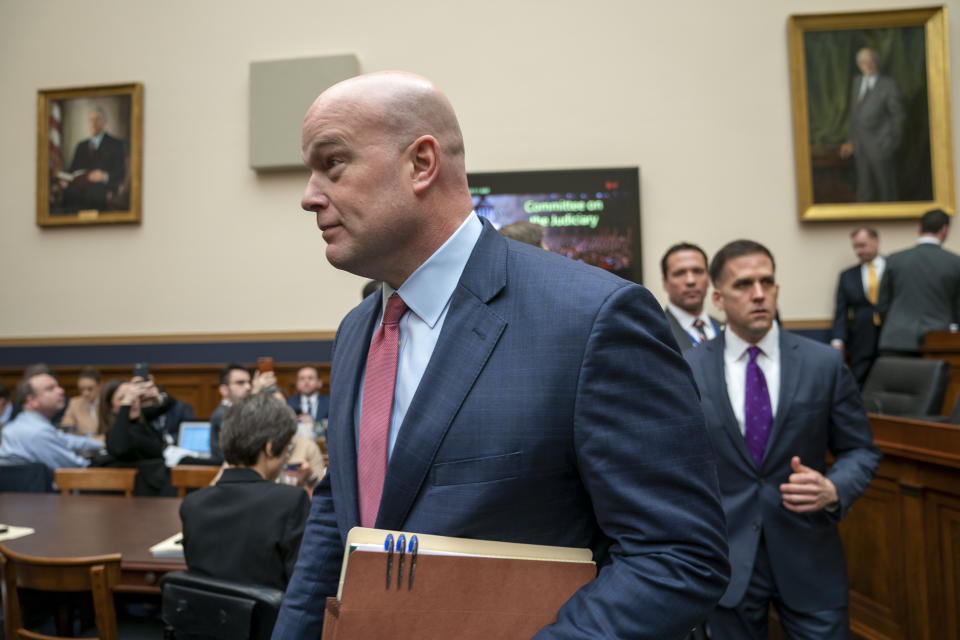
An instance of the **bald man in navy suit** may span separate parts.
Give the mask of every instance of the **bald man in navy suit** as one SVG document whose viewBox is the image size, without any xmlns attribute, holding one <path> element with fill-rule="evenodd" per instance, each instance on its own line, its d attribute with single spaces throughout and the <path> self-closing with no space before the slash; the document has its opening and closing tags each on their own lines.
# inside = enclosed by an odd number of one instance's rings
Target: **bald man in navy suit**
<svg viewBox="0 0 960 640">
<path fill-rule="evenodd" d="M 309 109 L 303 125 L 302 151 L 311 173 L 301 206 L 314 213 L 326 244 L 326 257 L 335 267 L 384 282 L 382 291 L 366 299 L 341 322 L 333 347 L 328 438 L 331 468 L 315 492 L 298 562 L 273 634 L 274 640 L 320 638 L 325 596 L 336 594 L 345 535 L 355 525 L 470 538 L 591 548 L 600 569 L 596 578 L 576 592 L 536 638 L 608 637 L 665 640 L 685 638 L 718 599 L 727 581 L 726 534 L 717 490 L 716 465 L 690 373 L 674 343 L 661 310 L 648 290 L 600 270 L 506 238 L 474 213 L 465 171 L 463 141 L 451 104 L 427 79 L 403 73 L 380 73 L 352 78 L 325 91 Z M 384 365 L 384 345 L 396 331 L 400 337 L 389 348 L 397 363 Z M 379 382 L 395 368 L 394 394 Z"/>
</svg>

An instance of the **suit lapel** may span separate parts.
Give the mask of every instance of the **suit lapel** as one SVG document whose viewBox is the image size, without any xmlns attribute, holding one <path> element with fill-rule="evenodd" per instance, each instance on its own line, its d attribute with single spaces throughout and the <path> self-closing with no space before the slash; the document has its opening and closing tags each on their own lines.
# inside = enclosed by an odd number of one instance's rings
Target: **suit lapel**
<svg viewBox="0 0 960 640">
<path fill-rule="evenodd" d="M 425 480 L 445 435 L 508 324 L 487 307 L 487 303 L 501 291 L 506 283 L 507 244 L 505 240 L 484 220 L 484 229 L 452 297 L 439 339 L 400 429 L 389 462 L 376 527 L 396 530 L 402 527 Z"/>
<path fill-rule="evenodd" d="M 701 347 L 707 349 L 709 353 L 707 382 L 710 386 L 709 396 L 714 400 L 715 408 L 723 414 L 720 420 L 728 437 L 732 440 L 734 448 L 738 451 L 743 460 L 751 469 L 755 469 L 755 464 L 747 446 L 743 435 L 740 431 L 739 424 L 731 406 L 726 384 L 724 359 L 725 341 L 724 333 L 720 333 L 718 338 L 707 343 Z"/>
<path fill-rule="evenodd" d="M 693 340 L 669 309 L 665 309 L 665 314 L 671 327 L 674 336 L 677 340 L 681 350 L 692 347 L 694 344 Z"/>
<path fill-rule="evenodd" d="M 772 458 L 771 453 L 777 441 L 778 435 L 781 431 L 790 413 L 801 372 L 802 363 L 798 353 L 799 346 L 794 336 L 780 328 L 780 389 L 776 415 L 773 422 L 769 439 L 765 450 L 763 466 Z"/>
<path fill-rule="evenodd" d="M 328 436 L 331 440 L 331 449 L 337 453 L 330 458 L 331 480 L 340 487 L 339 495 L 352 496 L 352 499 L 340 500 L 337 505 L 338 521 L 345 530 L 359 523 L 357 472 L 355 405 L 361 383 L 360 377 L 363 371 L 371 337 L 381 306 L 379 296 L 372 296 L 356 311 L 361 315 L 358 321 L 343 329 L 343 335 L 338 336 L 334 346 L 339 356 L 335 358 L 336 368 L 331 371 L 330 417 L 334 419 L 328 424 Z"/>
</svg>

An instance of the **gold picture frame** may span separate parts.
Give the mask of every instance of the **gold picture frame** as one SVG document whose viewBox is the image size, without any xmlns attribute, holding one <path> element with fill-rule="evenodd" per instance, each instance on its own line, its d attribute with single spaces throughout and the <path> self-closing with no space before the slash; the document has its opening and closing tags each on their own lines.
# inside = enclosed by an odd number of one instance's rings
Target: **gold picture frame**
<svg viewBox="0 0 960 640">
<path fill-rule="evenodd" d="M 141 223 L 143 85 L 138 83 L 38 91 L 37 204 L 36 223 L 42 227 L 128 223 Z"/>
<path fill-rule="evenodd" d="M 901 10 L 790 16 L 788 23 L 788 35 L 799 218 L 803 221 L 901 219 L 918 218 L 926 211 L 937 207 L 952 215 L 955 209 L 955 200 L 949 86 L 948 24 L 945 6 Z"/>
</svg>

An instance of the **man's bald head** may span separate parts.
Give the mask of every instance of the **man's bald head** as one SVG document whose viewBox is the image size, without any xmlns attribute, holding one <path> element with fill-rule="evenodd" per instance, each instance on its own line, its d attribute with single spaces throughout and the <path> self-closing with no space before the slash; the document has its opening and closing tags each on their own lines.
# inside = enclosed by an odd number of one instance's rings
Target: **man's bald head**
<svg viewBox="0 0 960 640">
<path fill-rule="evenodd" d="M 335 267 L 388 283 L 396 288 L 457 230 L 473 207 L 466 178 L 463 138 L 452 106 L 446 96 L 429 80 L 406 72 L 382 72 L 353 77 L 325 90 L 308 110 L 303 124 L 302 147 L 305 163 L 311 168 L 311 176 L 301 204 L 304 209 L 315 213 L 327 247 L 326 256 Z"/>
<path fill-rule="evenodd" d="M 461 170 L 465 173 L 463 137 L 452 104 L 443 92 L 429 80 L 419 75 L 400 71 L 384 71 L 357 76 L 335 84 L 321 94 L 314 103 L 307 115 L 318 109 L 334 105 L 350 108 L 369 121 L 372 126 L 378 126 L 402 148 L 423 135 L 430 135 L 437 139 L 444 154 L 451 159 L 459 161 Z"/>
</svg>

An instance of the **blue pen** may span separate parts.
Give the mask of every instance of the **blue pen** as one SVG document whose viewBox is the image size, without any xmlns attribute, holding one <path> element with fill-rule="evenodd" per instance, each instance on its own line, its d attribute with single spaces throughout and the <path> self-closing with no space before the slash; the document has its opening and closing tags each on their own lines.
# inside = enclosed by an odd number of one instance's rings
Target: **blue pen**
<svg viewBox="0 0 960 640">
<path fill-rule="evenodd" d="M 404 556 L 406 549 L 406 539 L 403 533 L 398 535 L 397 542 L 397 551 L 399 552 L 398 569 L 397 588 L 400 589 L 402 582 L 404 563 Z"/>
<path fill-rule="evenodd" d="M 392 534 L 388 534 L 385 539 L 384 548 L 387 553 L 386 580 L 385 588 L 389 590 L 391 579 L 392 561 L 394 552 L 393 543 L 394 539 Z"/>
<path fill-rule="evenodd" d="M 418 539 L 416 535 L 412 535 L 410 539 L 408 551 L 411 553 L 411 561 L 408 585 L 408 590 L 411 590 L 413 584 L 418 552 Z"/>
</svg>

